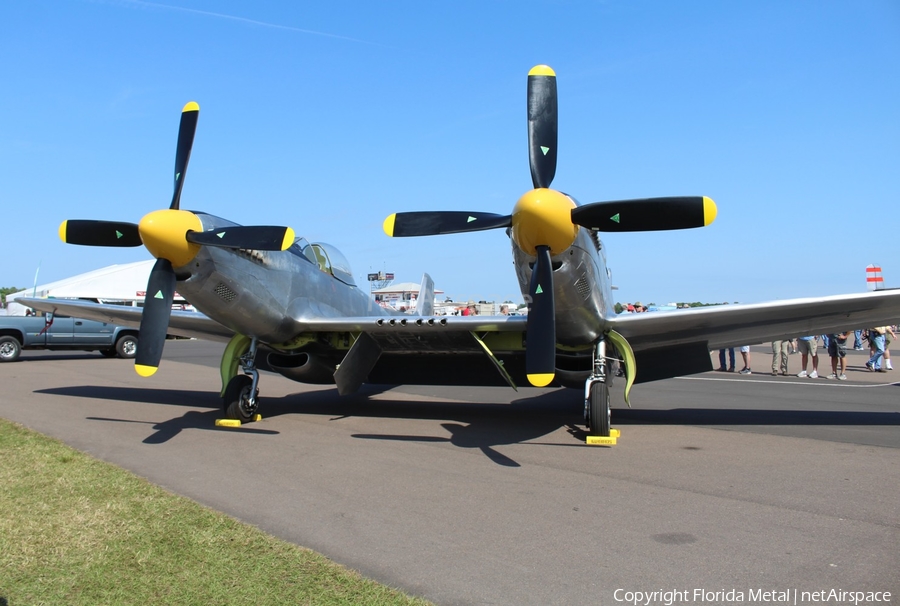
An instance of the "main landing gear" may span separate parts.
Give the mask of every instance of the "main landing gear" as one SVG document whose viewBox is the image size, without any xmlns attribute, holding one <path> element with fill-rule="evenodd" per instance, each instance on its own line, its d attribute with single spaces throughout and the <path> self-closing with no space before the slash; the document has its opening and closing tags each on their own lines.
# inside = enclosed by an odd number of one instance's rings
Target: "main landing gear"
<svg viewBox="0 0 900 606">
<path fill-rule="evenodd" d="M 609 389 L 612 383 L 613 374 L 610 370 L 610 360 L 606 354 L 606 340 L 602 335 L 595 347 L 591 376 L 585 381 L 585 407 L 584 411 L 585 421 L 588 427 L 590 436 L 597 436 L 608 439 L 611 435 Z"/>
<path fill-rule="evenodd" d="M 235 376 L 228 381 L 223 394 L 223 407 L 226 418 L 236 420 L 245 423 L 258 420 L 258 389 L 259 373 L 255 366 L 258 342 L 257 338 L 252 338 L 248 350 L 240 356 L 239 363 L 244 374 Z"/>
</svg>

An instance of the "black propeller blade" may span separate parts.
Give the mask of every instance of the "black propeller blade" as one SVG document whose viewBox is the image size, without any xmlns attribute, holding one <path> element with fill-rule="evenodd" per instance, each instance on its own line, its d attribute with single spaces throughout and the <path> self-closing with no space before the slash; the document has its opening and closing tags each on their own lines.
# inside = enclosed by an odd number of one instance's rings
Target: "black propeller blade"
<svg viewBox="0 0 900 606">
<path fill-rule="evenodd" d="M 196 244 L 226 248 L 279 251 L 287 249 L 294 242 L 294 232 L 290 227 L 274 226 L 234 226 L 217 230 L 203 232 L 189 231 L 186 235 L 187 241 Z"/>
<path fill-rule="evenodd" d="M 530 303 L 527 321 L 526 372 L 530 384 L 539 387 L 546 386 L 553 380 L 555 373 L 556 339 L 555 330 L 555 308 L 553 286 L 553 278 L 550 249 L 546 246 L 538 246 L 536 262 L 533 269 L 530 285 Z"/>
<path fill-rule="evenodd" d="M 571 216 L 573 222 L 589 229 L 606 232 L 622 232 L 668 230 L 684 229 L 702 227 L 711 223 L 716 217 L 716 207 L 710 198 L 697 196 L 687 197 L 668 197 L 602 202 L 592 203 L 572 209 Z"/>
<path fill-rule="evenodd" d="M 164 347 L 175 289 L 176 277 L 170 261 L 159 257 L 152 269 L 148 283 L 142 314 L 137 352 L 135 360 L 135 369 L 141 376 L 148 377 L 155 373 L 158 368 Z"/>
<path fill-rule="evenodd" d="M 556 74 L 552 69 L 544 64 L 533 68 L 529 72 L 527 90 L 527 105 L 529 160 L 533 184 L 535 188 L 548 188 L 553 180 L 556 171 L 557 159 L 558 111 Z"/>
<path fill-rule="evenodd" d="M 121 247 L 132 247 L 141 246 L 142 242 L 138 230 L 138 225 L 130 222 L 123 222 L 88 220 L 67 220 L 60 225 L 59 232 L 60 237 L 65 243 L 92 246 Z"/>
<path fill-rule="evenodd" d="M 189 102 L 183 108 L 179 130 L 176 154 L 173 197 L 169 208 L 175 210 L 180 209 L 180 200 L 185 174 L 189 161 L 199 115 L 199 105 L 195 102 Z"/>
<path fill-rule="evenodd" d="M 470 232 L 509 227 L 511 223 L 511 216 L 480 212 L 442 211 L 426 212 L 409 212 L 392 214 L 384 221 L 383 228 L 388 235 L 394 237 L 404 237 L 434 235 Z"/>
</svg>

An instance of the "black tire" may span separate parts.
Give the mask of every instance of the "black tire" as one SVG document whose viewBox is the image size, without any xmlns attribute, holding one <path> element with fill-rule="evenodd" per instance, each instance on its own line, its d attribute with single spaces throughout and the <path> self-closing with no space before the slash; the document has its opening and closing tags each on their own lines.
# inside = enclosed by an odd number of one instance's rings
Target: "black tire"
<svg viewBox="0 0 900 606">
<path fill-rule="evenodd" d="M 590 435 L 605 437 L 610 437 L 610 421 L 609 388 L 607 384 L 600 382 L 596 382 L 591 385 L 590 392 L 590 412 L 589 425 Z"/>
<path fill-rule="evenodd" d="M 132 359 L 136 356 L 138 343 L 138 339 L 136 335 L 127 334 L 120 337 L 116 342 L 115 351 L 120 358 L 127 359 Z"/>
<path fill-rule="evenodd" d="M 111 348 L 109 349 L 103 349 L 99 350 L 101 354 L 105 357 L 110 358 L 114 357 L 118 354 L 115 348 Z"/>
<path fill-rule="evenodd" d="M 247 375 L 238 375 L 231 379 L 226 387 L 223 399 L 223 407 L 226 418 L 239 420 L 243 423 L 251 422 L 256 414 L 256 408 L 249 411 L 245 408 L 245 403 L 250 394 L 252 386 L 252 378 Z"/>
<path fill-rule="evenodd" d="M 17 338 L 12 336 L 7 335 L 5 336 L 0 336 L 0 362 L 12 362 L 17 360 L 21 353 L 21 344 Z"/>
</svg>

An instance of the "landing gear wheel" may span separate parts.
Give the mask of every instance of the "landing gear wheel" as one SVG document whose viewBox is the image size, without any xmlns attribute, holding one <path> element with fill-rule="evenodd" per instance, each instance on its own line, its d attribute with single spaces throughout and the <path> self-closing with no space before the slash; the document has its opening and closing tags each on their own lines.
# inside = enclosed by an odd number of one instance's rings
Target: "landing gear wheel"
<svg viewBox="0 0 900 606">
<path fill-rule="evenodd" d="M 609 386 L 605 383 L 597 381 L 592 384 L 590 388 L 590 404 L 589 425 L 590 435 L 605 437 L 609 437 L 611 428 L 610 423 Z"/>
<path fill-rule="evenodd" d="M 121 359 L 131 359 L 136 356 L 138 341 L 137 337 L 133 335 L 124 335 L 118 339 L 115 347 L 115 351 Z"/>
<path fill-rule="evenodd" d="M 21 351 L 21 345 L 17 338 L 10 336 L 2 336 L 0 339 L 0 362 L 11 362 L 16 360 L 19 358 Z"/>
<path fill-rule="evenodd" d="M 255 416 L 258 408 L 257 399 L 258 391 L 254 395 L 252 405 L 250 399 L 253 380 L 250 376 L 244 375 L 238 375 L 231 379 L 226 387 L 223 399 L 223 406 L 226 418 L 239 420 L 243 423 L 251 422 Z"/>
</svg>

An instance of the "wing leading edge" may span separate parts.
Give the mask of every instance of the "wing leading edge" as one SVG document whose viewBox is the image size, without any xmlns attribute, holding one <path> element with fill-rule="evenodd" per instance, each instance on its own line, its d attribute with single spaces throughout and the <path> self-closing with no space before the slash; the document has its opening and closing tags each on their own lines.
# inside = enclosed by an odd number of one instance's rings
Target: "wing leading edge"
<svg viewBox="0 0 900 606">
<path fill-rule="evenodd" d="M 69 316 L 139 328 L 142 316 L 142 308 L 120 305 L 99 304 L 90 301 L 70 299 L 52 299 L 19 297 L 17 302 L 40 311 L 51 313 L 59 313 Z M 189 311 L 172 311 L 167 332 L 172 335 L 226 342 L 235 334 L 231 330 L 202 313 Z"/>
<path fill-rule="evenodd" d="M 779 339 L 810 335 L 818 335 L 851 329 L 880 325 L 900 318 L 900 289 L 875 292 L 814 298 L 802 298 L 753 304 L 723 305 L 672 311 L 621 315 L 611 319 L 609 327 L 623 335 L 636 352 L 703 342 L 711 350 L 729 347 L 763 343 Z"/>
</svg>

